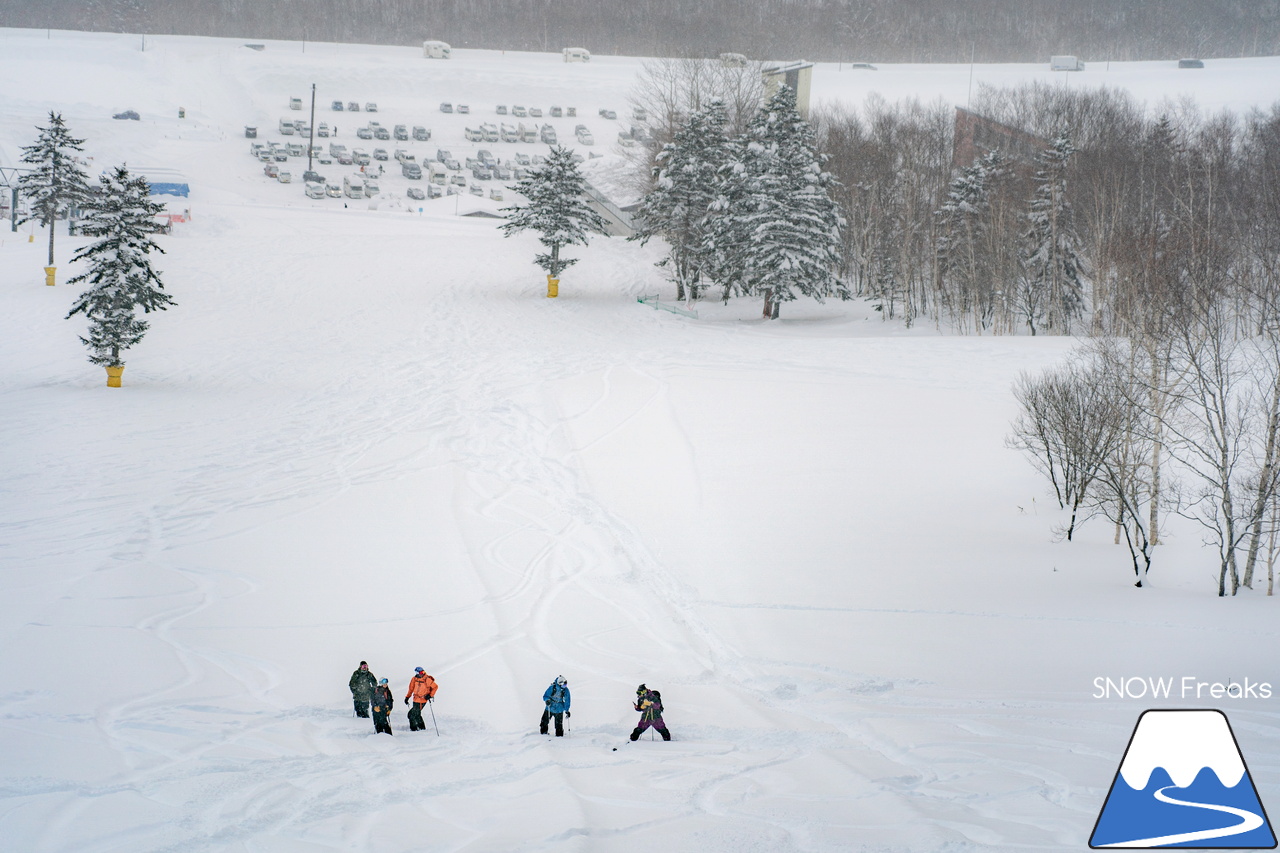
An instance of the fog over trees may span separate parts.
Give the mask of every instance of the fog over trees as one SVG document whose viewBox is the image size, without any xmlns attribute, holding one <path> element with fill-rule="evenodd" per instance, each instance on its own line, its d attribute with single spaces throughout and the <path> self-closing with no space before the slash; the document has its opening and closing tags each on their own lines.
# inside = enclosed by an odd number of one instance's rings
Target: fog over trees
<svg viewBox="0 0 1280 853">
<path fill-rule="evenodd" d="M 1052 54 L 1076 54 L 1088 59 L 1124 60 L 1208 56 L 1273 55 L 1280 52 L 1280 0 L 867 0 L 585 0 L 212 0 L 0 0 L 0 26 L 408 45 L 436 37 L 459 47 L 545 51 L 578 44 L 596 53 L 668 57 L 707 57 L 732 50 L 759 59 L 805 58 L 816 61 L 927 62 L 966 61 L 1044 61 Z"/>
</svg>

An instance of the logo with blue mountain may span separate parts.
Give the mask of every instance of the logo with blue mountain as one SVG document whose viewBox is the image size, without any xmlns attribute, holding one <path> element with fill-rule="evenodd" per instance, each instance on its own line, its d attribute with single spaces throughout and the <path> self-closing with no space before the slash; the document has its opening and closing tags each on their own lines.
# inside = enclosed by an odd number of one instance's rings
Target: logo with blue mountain
<svg viewBox="0 0 1280 853">
<path fill-rule="evenodd" d="M 1226 716 L 1218 710 L 1147 710 L 1140 716 L 1089 841 L 1090 848 L 1199 848 L 1274 849 L 1278 844 Z"/>
</svg>

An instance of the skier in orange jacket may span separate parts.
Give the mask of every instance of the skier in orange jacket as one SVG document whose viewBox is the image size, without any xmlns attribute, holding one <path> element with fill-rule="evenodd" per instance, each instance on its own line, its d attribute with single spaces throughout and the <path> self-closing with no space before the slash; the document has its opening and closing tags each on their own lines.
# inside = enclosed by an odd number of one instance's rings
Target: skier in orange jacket
<svg viewBox="0 0 1280 853">
<path fill-rule="evenodd" d="M 422 667 L 417 667 L 404 700 L 407 706 L 412 698 L 412 707 L 407 716 L 410 724 L 410 731 L 425 730 L 425 724 L 421 715 L 421 708 L 432 700 L 439 687 L 433 677 L 426 673 Z"/>
</svg>

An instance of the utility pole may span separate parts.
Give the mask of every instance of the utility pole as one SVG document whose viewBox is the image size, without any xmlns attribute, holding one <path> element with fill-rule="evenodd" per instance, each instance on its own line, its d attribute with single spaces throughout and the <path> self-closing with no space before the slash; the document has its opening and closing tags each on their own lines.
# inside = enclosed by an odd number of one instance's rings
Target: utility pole
<svg viewBox="0 0 1280 853">
<path fill-rule="evenodd" d="M 314 82 L 312 85 L 311 108 L 309 128 L 308 157 L 308 172 L 312 172 L 312 160 L 314 143 L 315 127 L 315 107 L 316 85 Z"/>
</svg>

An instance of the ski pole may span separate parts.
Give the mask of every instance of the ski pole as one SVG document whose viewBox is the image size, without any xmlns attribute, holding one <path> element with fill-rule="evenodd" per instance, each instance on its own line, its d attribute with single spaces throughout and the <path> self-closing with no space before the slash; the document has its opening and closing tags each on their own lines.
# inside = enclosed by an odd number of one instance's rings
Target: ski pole
<svg viewBox="0 0 1280 853">
<path fill-rule="evenodd" d="M 439 732 L 438 727 L 434 713 L 433 704 L 433 699 L 429 699 L 428 704 L 431 710 L 431 714 L 433 719 L 433 725 L 435 729 L 437 735 L 439 738 Z"/>
</svg>

